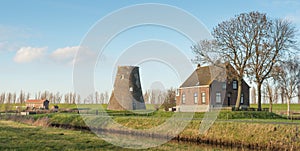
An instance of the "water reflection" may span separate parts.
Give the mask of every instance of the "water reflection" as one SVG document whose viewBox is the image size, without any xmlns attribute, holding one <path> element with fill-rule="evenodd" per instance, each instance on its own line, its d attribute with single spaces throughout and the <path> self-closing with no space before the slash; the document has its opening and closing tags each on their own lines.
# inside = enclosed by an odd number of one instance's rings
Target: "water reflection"
<svg viewBox="0 0 300 151">
<path fill-rule="evenodd" d="M 146 136 L 139 135 L 139 136 L 136 135 L 134 136 L 126 134 L 113 133 L 109 132 L 98 132 L 98 136 L 100 133 L 103 137 L 107 137 L 104 139 L 111 139 L 115 140 L 117 139 L 124 145 L 121 147 L 127 148 L 149 148 L 147 150 L 170 150 L 174 151 L 181 150 L 192 150 L 199 151 L 197 150 L 204 151 L 249 151 L 252 149 L 237 147 L 223 146 L 217 145 L 213 145 L 201 143 L 188 142 L 173 140 L 159 146 L 151 148 L 147 147 L 152 147 L 154 142 L 155 143 L 159 143 L 161 141 L 165 141 L 165 139 L 163 138 L 158 138 Z M 124 138 L 125 134 L 127 139 L 121 139 L 119 138 Z M 104 133 L 106 133 L 111 133 L 108 135 Z M 125 145 L 128 144 L 128 146 Z M 132 145 L 134 144 L 135 146 Z"/>
</svg>

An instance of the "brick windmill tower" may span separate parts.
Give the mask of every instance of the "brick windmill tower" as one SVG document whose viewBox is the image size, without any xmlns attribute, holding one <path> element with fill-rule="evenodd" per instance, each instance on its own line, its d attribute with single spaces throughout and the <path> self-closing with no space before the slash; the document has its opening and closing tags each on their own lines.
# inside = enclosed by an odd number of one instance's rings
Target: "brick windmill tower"
<svg viewBox="0 0 300 151">
<path fill-rule="evenodd" d="M 117 74 L 115 78 L 114 89 L 112 92 L 107 109 L 112 110 L 141 110 L 146 109 L 143 96 L 140 80 L 139 71 L 139 67 L 135 66 L 119 66 L 117 72 Z"/>
</svg>

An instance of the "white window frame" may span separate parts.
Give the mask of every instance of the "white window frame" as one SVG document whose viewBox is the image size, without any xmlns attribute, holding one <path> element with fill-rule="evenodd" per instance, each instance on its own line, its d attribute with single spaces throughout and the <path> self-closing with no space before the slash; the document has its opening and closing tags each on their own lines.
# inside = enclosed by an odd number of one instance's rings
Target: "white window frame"
<svg viewBox="0 0 300 151">
<path fill-rule="evenodd" d="M 198 93 L 196 91 L 194 94 L 194 104 L 198 104 Z"/>
<path fill-rule="evenodd" d="M 176 89 L 176 96 L 179 96 L 180 95 L 179 90 L 180 89 Z"/>
<path fill-rule="evenodd" d="M 201 100 L 202 104 L 205 104 L 206 102 L 206 94 L 207 93 L 203 92 L 201 94 Z"/>
<path fill-rule="evenodd" d="M 216 103 L 221 103 L 221 93 L 220 92 L 216 92 Z"/>
<path fill-rule="evenodd" d="M 241 93 L 240 103 L 243 104 L 244 102 L 244 95 L 245 94 Z"/>
<path fill-rule="evenodd" d="M 185 104 L 186 102 L 186 97 L 184 93 L 182 95 L 182 104 Z"/>
<path fill-rule="evenodd" d="M 233 90 L 237 90 L 237 88 L 238 82 L 235 80 L 232 82 Z"/>
<path fill-rule="evenodd" d="M 225 90 L 226 88 L 226 82 L 223 82 L 222 85 L 222 89 Z"/>
</svg>

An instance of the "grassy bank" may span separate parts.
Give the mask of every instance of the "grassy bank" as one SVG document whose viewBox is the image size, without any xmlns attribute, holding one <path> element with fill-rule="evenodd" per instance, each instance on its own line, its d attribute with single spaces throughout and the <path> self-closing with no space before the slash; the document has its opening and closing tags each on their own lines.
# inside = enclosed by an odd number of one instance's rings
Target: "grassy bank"
<svg viewBox="0 0 300 151">
<path fill-rule="evenodd" d="M 295 121 L 287 120 L 273 113 L 265 112 L 241 111 L 235 112 L 225 111 L 221 111 L 216 122 L 213 125 L 205 134 L 199 134 L 199 129 L 204 113 L 196 113 L 194 118 L 180 134 L 176 139 L 191 142 L 201 142 L 226 145 L 241 146 L 259 149 L 263 148 L 266 149 L 272 149 L 276 148 L 283 149 L 297 148 L 300 149 L 300 135 L 297 128 L 300 126 L 300 121 Z M 148 116 L 134 116 L 130 114 L 120 114 L 120 112 L 110 111 L 111 117 L 114 121 L 126 127 L 137 129 L 150 129 L 162 124 L 174 113 L 158 111 Z M 86 125 L 82 116 L 76 114 L 51 113 L 53 114 L 44 114 L 28 116 L 26 117 L 34 119 L 28 123 L 32 123 L 46 117 L 48 125 L 50 124 L 63 125 L 70 127 L 84 128 Z M 99 115 L 86 115 L 84 119 L 97 124 L 105 123 L 108 117 L 103 117 Z M 118 130 L 118 127 L 107 125 L 112 130 Z M 24 119 L 24 117 L 20 117 L 19 118 Z M 5 119 L 5 116 L 1 117 Z"/>
<path fill-rule="evenodd" d="M 84 131 L 80 131 L 63 129 L 59 128 L 43 127 L 28 125 L 11 121 L 6 121 L 0 120 L 0 129 L 1 133 L 0 138 L 0 150 L 73 150 L 133 150 L 115 146 L 103 140 L 91 133 Z M 160 146 L 154 148 L 146 149 L 144 150 L 209 150 L 240 150 L 237 148 L 226 148 L 218 146 L 213 146 L 201 144 L 180 143 L 172 141 L 167 143 Z"/>
</svg>

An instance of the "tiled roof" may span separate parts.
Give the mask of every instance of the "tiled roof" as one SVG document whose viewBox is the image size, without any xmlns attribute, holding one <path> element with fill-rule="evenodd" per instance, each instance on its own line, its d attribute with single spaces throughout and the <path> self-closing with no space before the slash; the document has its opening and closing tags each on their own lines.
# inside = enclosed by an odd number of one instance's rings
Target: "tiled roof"
<svg viewBox="0 0 300 151">
<path fill-rule="evenodd" d="M 187 79 L 180 87 L 188 87 L 199 86 L 210 85 L 214 80 L 225 81 L 227 76 L 226 75 L 225 69 L 225 65 L 221 65 L 220 67 L 218 66 L 209 66 L 197 67 L 197 68 Z"/>
<path fill-rule="evenodd" d="M 44 102 L 46 100 L 26 100 L 25 103 L 32 103 L 39 104 Z"/>
</svg>

